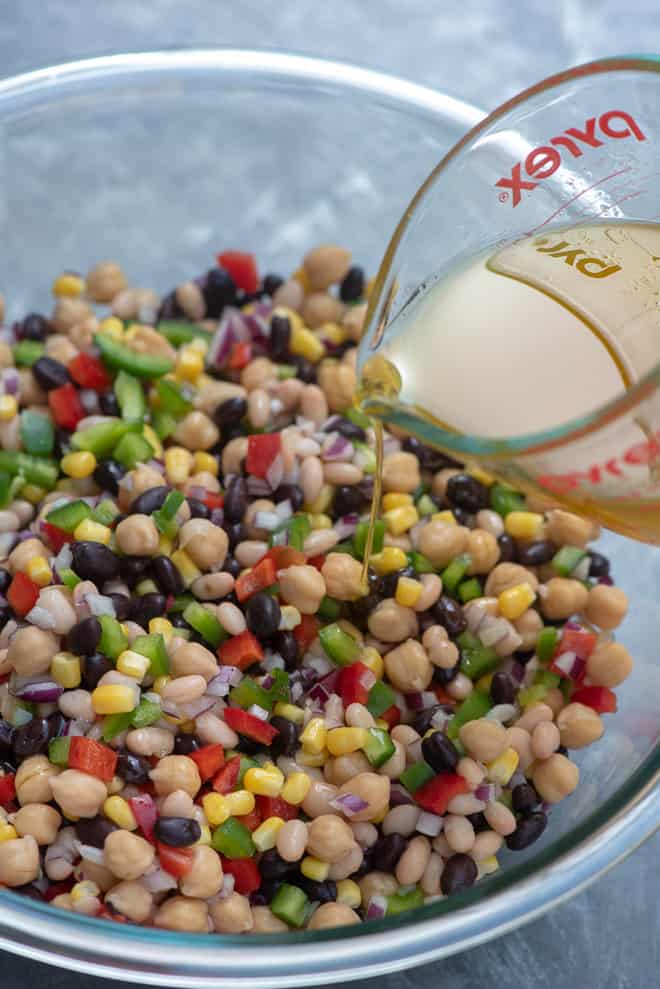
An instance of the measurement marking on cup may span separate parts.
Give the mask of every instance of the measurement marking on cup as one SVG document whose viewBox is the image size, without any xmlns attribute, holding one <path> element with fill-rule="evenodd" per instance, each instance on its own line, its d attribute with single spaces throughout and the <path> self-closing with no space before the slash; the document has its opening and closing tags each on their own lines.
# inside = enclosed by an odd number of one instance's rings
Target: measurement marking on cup
<svg viewBox="0 0 660 989">
<path fill-rule="evenodd" d="M 602 213 L 605 213 L 624 202 L 638 197 L 646 192 L 647 192 L 646 188 L 641 190 L 635 191 L 621 197 L 602 209 Z"/>
<path fill-rule="evenodd" d="M 585 194 L 619 175 L 632 171 L 632 166 L 628 166 L 612 173 L 598 180 L 591 185 L 586 187 L 572 197 L 567 200 L 541 223 L 526 234 L 526 236 L 531 236 L 550 222 L 562 212 L 572 203 L 576 201 Z"/>
</svg>

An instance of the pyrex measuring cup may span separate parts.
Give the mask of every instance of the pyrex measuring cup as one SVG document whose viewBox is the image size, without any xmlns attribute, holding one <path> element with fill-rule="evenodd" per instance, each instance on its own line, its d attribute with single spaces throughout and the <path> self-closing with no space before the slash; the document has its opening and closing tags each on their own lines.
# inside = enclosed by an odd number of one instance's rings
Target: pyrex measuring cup
<svg viewBox="0 0 660 989">
<path fill-rule="evenodd" d="M 561 305 L 573 306 L 610 351 L 622 374 L 621 394 L 578 419 L 532 435 L 495 437 L 471 435 L 446 428 L 447 417 L 421 398 L 404 375 L 364 401 L 365 409 L 464 460 L 478 461 L 515 486 L 541 491 L 625 534 L 651 542 L 660 542 L 660 225 L 660 161 L 658 155 L 660 92 L 660 57 L 621 57 L 590 63 L 547 79 L 506 103 L 469 132 L 443 159 L 409 205 L 387 250 L 374 289 L 358 363 L 364 378 L 388 356 L 400 312 L 423 283 L 468 257 L 494 247 L 500 271 L 515 278 L 523 269 L 528 283 L 545 290 L 550 269 L 553 295 Z M 622 231 L 622 221 L 638 224 Z"/>
</svg>

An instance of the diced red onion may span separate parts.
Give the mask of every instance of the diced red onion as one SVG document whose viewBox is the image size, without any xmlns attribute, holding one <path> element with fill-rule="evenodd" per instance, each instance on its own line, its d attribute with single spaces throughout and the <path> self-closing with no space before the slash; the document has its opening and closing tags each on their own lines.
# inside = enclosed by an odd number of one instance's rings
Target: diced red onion
<svg viewBox="0 0 660 989">
<path fill-rule="evenodd" d="M 25 616 L 26 621 L 40 629 L 48 631 L 54 629 L 57 623 L 55 616 L 47 609 L 37 604 Z"/>
<path fill-rule="evenodd" d="M 467 622 L 468 630 L 476 634 L 487 616 L 489 617 L 486 605 L 482 602 L 476 601 L 471 601 L 464 607 L 463 612 Z"/>
<path fill-rule="evenodd" d="M 512 704 L 499 704 L 490 709 L 486 715 L 486 719 L 492 720 L 501 723 L 505 723 L 513 719 L 518 714 L 518 708 Z"/>
<path fill-rule="evenodd" d="M 276 504 L 275 511 L 280 521 L 280 522 L 288 520 L 293 514 L 293 508 L 290 499 L 286 499 Z"/>
<path fill-rule="evenodd" d="M 262 721 L 268 721 L 269 712 L 257 704 L 252 704 L 248 709 L 248 713 Z"/>
<path fill-rule="evenodd" d="M 330 434 L 324 442 L 320 457 L 324 461 L 338 461 L 352 459 L 354 451 L 353 446 L 350 440 L 340 434 Z"/>
<path fill-rule="evenodd" d="M 193 720 L 212 708 L 215 702 L 215 698 L 206 694 L 201 697 L 193 701 L 185 703 L 179 703 L 175 705 L 176 711 L 172 712 L 165 709 L 165 704 L 163 704 L 163 712 L 170 714 L 175 717 L 182 717 L 188 720 Z"/>
<path fill-rule="evenodd" d="M 53 559 L 53 566 L 59 570 L 70 568 L 73 560 L 71 547 L 70 543 L 65 543 L 61 548 L 58 553 Z"/>
<path fill-rule="evenodd" d="M 432 727 L 441 730 L 442 730 L 453 716 L 441 708 L 439 708 L 433 715 L 430 723 Z"/>
<path fill-rule="evenodd" d="M 155 458 L 151 458 L 147 463 L 149 467 L 161 474 L 165 474 L 165 467 L 163 462 Z"/>
<path fill-rule="evenodd" d="M 85 736 L 91 726 L 90 723 L 80 719 L 75 719 L 67 723 L 65 735 L 69 737 L 78 737 Z"/>
<path fill-rule="evenodd" d="M 333 527 L 340 540 L 346 539 L 354 534 L 360 521 L 360 516 L 356 513 L 351 513 L 342 517 L 335 523 Z"/>
<path fill-rule="evenodd" d="M 390 434 L 386 434 L 384 438 L 383 447 L 383 452 L 385 456 L 400 451 L 402 445 L 400 440 Z"/>
<path fill-rule="evenodd" d="M 285 669 L 285 662 L 282 656 L 278 652 L 267 653 L 265 660 L 262 661 L 262 667 L 270 672 L 275 669 Z"/>
<path fill-rule="evenodd" d="M 269 484 L 264 479 L 253 477 L 251 474 L 247 479 L 247 487 L 248 495 L 252 497 L 262 497 L 271 494 L 271 489 Z"/>
<path fill-rule="evenodd" d="M 369 804 L 356 794 L 350 792 L 339 795 L 329 802 L 333 808 L 343 813 L 349 818 L 368 808 Z"/>
<path fill-rule="evenodd" d="M 177 888 L 177 881 L 174 877 L 159 866 L 154 866 L 151 870 L 146 872 L 140 880 L 142 885 L 150 892 L 155 894 Z"/>
<path fill-rule="evenodd" d="M 387 901 L 385 897 L 380 895 L 377 895 L 370 898 L 366 914 L 366 920 L 375 920 L 384 918 L 387 910 Z"/>
<path fill-rule="evenodd" d="M 414 549 L 418 548 L 420 536 L 422 531 L 426 525 L 428 520 L 424 517 L 408 530 L 408 535 Z"/>
<path fill-rule="evenodd" d="M 489 615 L 484 618 L 479 628 L 478 637 L 482 644 L 487 647 L 495 645 L 502 640 L 509 634 L 511 627 L 510 623 L 504 618 L 497 618 Z"/>
<path fill-rule="evenodd" d="M 586 664 L 585 660 L 577 656 L 574 652 L 569 650 L 559 655 L 553 662 L 553 666 L 571 679 L 578 680 L 583 674 L 586 668 Z"/>
<path fill-rule="evenodd" d="M 238 667 L 232 666 L 221 666 L 216 676 L 209 682 L 208 687 L 217 682 L 230 684 L 232 686 L 237 685 L 243 678 L 243 673 Z"/>
<path fill-rule="evenodd" d="M 598 583 L 607 586 L 613 586 L 614 582 L 610 576 L 605 575 L 598 578 Z"/>
<path fill-rule="evenodd" d="M 107 615 L 114 618 L 116 614 L 115 604 L 111 598 L 105 595 L 92 593 L 88 593 L 83 596 L 92 616 Z"/>
<path fill-rule="evenodd" d="M 524 773 L 520 770 L 516 770 L 510 779 L 507 785 L 509 789 L 513 790 L 517 786 L 524 783 L 527 783 L 527 779 Z"/>
<path fill-rule="evenodd" d="M 405 695 L 406 706 L 411 710 L 420 711 L 433 706 L 437 703 L 437 698 L 435 694 L 429 691 L 422 692 L 413 692 Z"/>
<path fill-rule="evenodd" d="M 18 541 L 21 542 L 25 541 L 29 539 L 34 538 L 34 534 L 30 529 L 25 529 L 18 533 Z"/>
<path fill-rule="evenodd" d="M 332 414 L 321 426 L 321 432 L 326 434 L 331 432 L 336 431 L 337 426 L 342 422 L 343 417 L 338 414 Z"/>
<path fill-rule="evenodd" d="M 14 695 L 23 700 L 34 703 L 52 703 L 57 701 L 64 691 L 60 685 L 51 680 L 35 680 L 19 686 L 14 686 L 13 691 Z"/>
<path fill-rule="evenodd" d="M 487 803 L 496 799 L 498 795 L 498 786 L 493 783 L 480 783 L 474 792 L 476 798 Z"/>
<path fill-rule="evenodd" d="M 3 369 L 1 376 L 2 389 L 5 394 L 17 396 L 19 390 L 20 378 L 18 373 L 14 367 Z"/>
<path fill-rule="evenodd" d="M 16 532 L 8 532 L 0 534 L 0 558 L 6 558 L 13 549 L 19 540 Z"/>
<path fill-rule="evenodd" d="M 401 784 L 393 783 L 390 789 L 390 806 L 393 807 L 407 804 L 411 804 L 414 802 L 412 797 L 408 791 Z"/>
<path fill-rule="evenodd" d="M 78 841 L 74 841 L 74 846 L 80 857 L 85 860 L 100 865 L 104 865 L 104 853 L 103 849 L 84 844 Z"/>
<path fill-rule="evenodd" d="M 329 698 L 330 694 L 328 690 L 319 682 L 313 686 L 307 695 L 307 699 L 315 703 L 315 704 L 323 706 Z"/>
<path fill-rule="evenodd" d="M 272 532 L 274 530 L 281 524 L 281 520 L 276 512 L 264 511 L 259 511 L 255 513 L 253 520 L 253 525 L 257 528 Z"/>
<path fill-rule="evenodd" d="M 98 411 L 99 405 L 98 396 L 96 392 L 90 389 L 81 389 L 78 394 L 82 405 L 86 412 L 92 414 Z"/>
<path fill-rule="evenodd" d="M 284 473 L 284 459 L 281 452 L 276 455 L 266 471 L 266 479 L 272 491 L 274 491 L 279 487 L 282 482 Z"/>
<path fill-rule="evenodd" d="M 221 889 L 217 895 L 217 899 L 225 899 L 233 894 L 235 885 L 235 878 L 232 874 L 225 872 L 223 879 L 223 884 Z"/>
<path fill-rule="evenodd" d="M 308 654 L 303 659 L 303 665 L 307 668 L 312 669 L 315 673 L 317 677 L 323 677 L 334 669 L 333 665 L 330 660 L 325 657 Z"/>
<path fill-rule="evenodd" d="M 416 826 L 416 831 L 429 837 L 436 837 L 441 831 L 443 827 L 443 822 L 442 817 L 422 810 L 419 816 Z"/>
</svg>

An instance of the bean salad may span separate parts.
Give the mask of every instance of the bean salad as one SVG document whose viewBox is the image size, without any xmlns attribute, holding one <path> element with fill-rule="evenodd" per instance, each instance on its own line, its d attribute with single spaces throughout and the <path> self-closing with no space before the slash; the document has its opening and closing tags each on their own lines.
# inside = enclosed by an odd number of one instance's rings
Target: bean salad
<svg viewBox="0 0 660 989">
<path fill-rule="evenodd" d="M 627 596 L 612 584 L 609 560 L 588 545 L 599 535 L 592 522 L 526 497 L 475 467 L 460 464 L 412 438 L 385 433 L 382 493 L 366 587 L 361 574 L 376 465 L 372 423 L 354 406 L 356 353 L 371 284 L 343 247 L 325 244 L 310 251 L 290 278 L 259 274 L 253 255 L 227 249 L 210 270 L 161 296 L 130 284 L 118 263 L 100 262 L 84 277 L 66 270 L 55 279 L 51 314 L 31 313 L 0 333 L 0 885 L 75 913 L 178 931 L 236 933 L 317 930 L 383 918 L 465 889 L 498 870 L 500 851 L 526 849 L 544 833 L 552 806 L 576 790 L 580 773 L 571 753 L 597 741 L 617 703 L 614 689 L 631 673 L 631 656 L 611 634 L 626 616 Z"/>
</svg>

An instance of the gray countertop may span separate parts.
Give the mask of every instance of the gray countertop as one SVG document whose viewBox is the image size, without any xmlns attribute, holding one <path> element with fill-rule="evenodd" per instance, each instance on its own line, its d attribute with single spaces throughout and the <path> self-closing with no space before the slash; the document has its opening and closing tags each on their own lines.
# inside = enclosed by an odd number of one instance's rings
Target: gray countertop
<svg viewBox="0 0 660 989">
<path fill-rule="evenodd" d="M 540 78 L 574 64 L 601 56 L 631 52 L 660 52 L 660 10 L 656 0 L 632 0 L 624 10 L 612 0 L 590 3 L 585 0 L 463 0 L 459 5 L 437 0 L 340 0 L 328 5 L 314 0 L 189 0 L 151 0 L 145 3 L 123 0 L 101 5 L 80 0 L 51 0 L 47 3 L 5 4 L 0 22 L 0 72 L 5 75 L 72 58 L 115 51 L 198 45 L 274 46 L 342 58 L 385 69 L 443 89 L 488 109 Z M 449 984 L 455 989 L 480 989 L 496 985 L 543 989 L 568 989 L 580 981 L 584 989 L 639 989 L 657 985 L 660 966 L 660 834 L 588 890 L 525 928 L 451 959 L 384 979 L 355 983 L 367 989 Z M 0 984 L 6 989 L 22 989 L 34 983 L 46 989 L 96 989 L 119 985 L 59 970 L 0 953 Z"/>
</svg>

